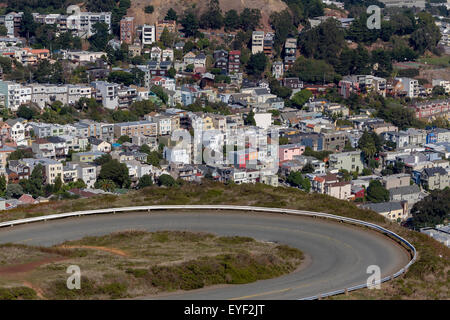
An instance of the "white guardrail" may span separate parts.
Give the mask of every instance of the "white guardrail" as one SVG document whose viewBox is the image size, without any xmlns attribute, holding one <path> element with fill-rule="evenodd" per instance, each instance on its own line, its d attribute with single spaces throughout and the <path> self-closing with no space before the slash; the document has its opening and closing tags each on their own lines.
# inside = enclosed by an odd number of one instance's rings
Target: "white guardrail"
<svg viewBox="0 0 450 320">
<path fill-rule="evenodd" d="M 263 212 L 287 214 L 307 216 L 330 219 L 353 224 L 364 226 L 385 234 L 397 240 L 405 245 L 409 249 L 412 254 L 412 258 L 408 264 L 397 272 L 380 280 L 381 283 L 391 280 L 406 272 L 411 265 L 416 261 L 417 255 L 415 247 L 406 240 L 393 232 L 375 224 L 355 219 L 343 217 L 325 213 L 289 209 L 243 206 L 221 205 L 155 205 L 153 206 L 142 206 L 114 208 L 92 210 L 80 211 L 42 216 L 30 218 L 14 220 L 0 223 L 0 228 L 5 227 L 11 227 L 17 225 L 36 222 L 88 215 L 99 214 L 104 214 L 126 212 L 161 210 L 196 210 L 200 209 L 215 210 L 229 210 L 246 211 Z M 301 300 L 313 300 L 344 293 L 368 287 L 366 283 L 355 286 L 330 292 L 324 293 L 318 295 L 300 299 Z"/>
</svg>

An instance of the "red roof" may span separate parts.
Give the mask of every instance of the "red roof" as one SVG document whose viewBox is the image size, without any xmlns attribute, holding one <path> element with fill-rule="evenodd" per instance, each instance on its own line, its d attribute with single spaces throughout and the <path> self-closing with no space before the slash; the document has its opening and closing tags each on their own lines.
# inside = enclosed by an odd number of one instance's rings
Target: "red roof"
<svg viewBox="0 0 450 320">
<path fill-rule="evenodd" d="M 17 200 L 19 201 L 26 204 L 33 204 L 38 203 L 38 201 L 34 199 L 31 195 L 25 194 L 24 194 Z"/>
<path fill-rule="evenodd" d="M 88 197 L 86 198 L 92 197 L 97 195 L 96 193 L 88 192 L 89 191 L 84 191 L 80 189 L 76 188 L 72 189 L 70 189 L 69 192 L 76 194 L 82 197 Z"/>
</svg>

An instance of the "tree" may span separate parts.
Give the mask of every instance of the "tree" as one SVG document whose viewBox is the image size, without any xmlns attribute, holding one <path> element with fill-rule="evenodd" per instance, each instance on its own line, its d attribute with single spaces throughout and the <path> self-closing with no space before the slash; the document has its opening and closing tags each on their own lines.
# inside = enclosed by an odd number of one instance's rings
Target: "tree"
<svg viewBox="0 0 450 320">
<path fill-rule="evenodd" d="M 239 28 L 240 24 L 240 19 L 238 14 L 236 10 L 232 9 L 228 11 L 227 11 L 225 15 L 224 20 L 225 31 L 233 31 Z"/>
<path fill-rule="evenodd" d="M 90 38 L 89 36 L 88 40 L 90 44 L 90 50 L 93 51 L 105 51 L 106 48 L 109 40 L 111 39 L 111 36 L 108 31 L 108 25 L 105 23 L 98 22 L 94 24 L 93 29 L 94 33 Z"/>
<path fill-rule="evenodd" d="M 101 179 L 96 181 L 94 187 L 98 189 L 101 189 L 105 191 L 110 191 L 108 192 L 114 191 L 117 187 L 117 186 L 114 181 L 113 181 L 109 179 Z"/>
<path fill-rule="evenodd" d="M 297 58 L 293 65 L 288 71 L 287 76 L 292 77 L 297 77 L 302 81 L 315 83 L 332 82 L 340 78 L 334 69 L 333 66 L 322 60 L 310 59 L 301 56 Z"/>
<path fill-rule="evenodd" d="M 111 180 L 117 185 L 122 188 L 127 188 L 130 186 L 131 182 L 129 175 L 128 167 L 124 163 L 120 163 L 118 160 L 114 159 L 110 161 L 103 164 L 101 168 L 99 176 L 99 180 Z"/>
<path fill-rule="evenodd" d="M 176 186 L 177 184 L 174 178 L 171 176 L 167 174 L 163 174 L 159 176 L 158 181 L 158 185 L 162 186 L 173 187 L 171 186 Z"/>
<path fill-rule="evenodd" d="M 279 81 L 276 81 L 278 80 L 272 78 L 269 82 L 269 87 L 272 94 L 274 94 L 283 99 L 286 99 L 290 97 L 292 93 L 292 89 L 280 85 Z"/>
<path fill-rule="evenodd" d="M 163 102 L 165 105 L 168 101 L 168 96 L 166 92 L 165 92 L 163 87 L 155 85 L 151 87 L 151 92 L 155 93 Z"/>
<path fill-rule="evenodd" d="M 248 114 L 244 120 L 245 125 L 249 125 L 254 126 L 256 125 L 256 122 L 254 117 L 255 113 L 251 110 Z"/>
<path fill-rule="evenodd" d="M 270 23 L 275 31 L 274 47 L 280 55 L 280 49 L 284 44 L 288 36 L 292 36 L 297 34 L 298 32 L 296 28 L 293 23 L 293 19 L 288 8 L 280 12 L 275 12 L 270 15 Z"/>
<path fill-rule="evenodd" d="M 261 18 L 261 13 L 259 9 L 254 9 L 244 8 L 240 15 L 240 27 L 245 31 L 250 31 L 254 30 L 259 26 L 259 22 Z"/>
<path fill-rule="evenodd" d="M 83 179 L 79 178 L 78 178 L 76 182 L 73 183 L 73 187 L 75 188 L 82 189 L 86 188 L 87 186 Z"/>
<path fill-rule="evenodd" d="M 175 77 L 177 73 L 175 69 L 176 68 L 171 67 L 168 71 L 168 73 L 167 73 L 170 78 L 175 78 Z"/>
<path fill-rule="evenodd" d="M 151 165 L 156 167 L 160 167 L 160 162 L 162 158 L 161 154 L 160 153 L 156 151 L 153 151 L 149 153 L 147 157 L 147 163 L 151 164 Z"/>
<path fill-rule="evenodd" d="M 181 21 L 181 25 L 183 26 L 183 30 L 187 38 L 188 37 L 195 36 L 199 28 L 199 24 L 196 16 L 191 12 L 187 12 Z"/>
<path fill-rule="evenodd" d="M 33 152 L 29 149 L 18 148 L 7 157 L 8 161 L 13 160 L 19 160 L 25 158 L 33 158 L 34 156 Z"/>
<path fill-rule="evenodd" d="M 141 189 L 145 187 L 152 186 L 153 184 L 153 180 L 151 175 L 145 174 L 147 175 L 143 175 L 139 180 L 137 187 L 139 189 Z"/>
<path fill-rule="evenodd" d="M 19 34 L 23 37 L 27 39 L 27 42 L 29 42 L 29 39 L 34 36 L 35 32 L 37 26 L 34 20 L 34 18 L 30 9 L 28 7 L 24 12 L 22 16 Z"/>
<path fill-rule="evenodd" d="M 369 162 L 369 160 L 373 159 L 373 158 L 377 152 L 380 152 L 382 148 L 383 142 L 382 138 L 379 136 L 374 132 L 370 132 L 370 133 L 366 130 L 365 130 L 362 135 L 358 142 L 358 148 L 363 152 L 366 162 Z"/>
<path fill-rule="evenodd" d="M 223 25 L 223 19 L 222 12 L 220 8 L 219 1 L 217 0 L 210 0 L 210 2 L 207 11 L 206 11 L 201 15 L 200 22 L 200 27 L 204 29 L 220 29 Z"/>
<path fill-rule="evenodd" d="M 433 87 L 432 91 L 432 95 L 435 96 L 442 96 L 446 94 L 445 89 L 444 87 L 440 86 L 437 86 Z"/>
<path fill-rule="evenodd" d="M 32 119 L 33 117 L 37 115 L 37 112 L 33 109 L 24 105 L 21 105 L 18 110 L 17 112 L 17 116 L 25 119 L 28 120 Z"/>
<path fill-rule="evenodd" d="M 433 50 L 436 46 L 440 40 L 441 36 L 439 27 L 435 24 L 434 19 L 430 13 L 425 12 L 421 12 L 417 15 L 418 17 L 418 25 L 415 31 L 411 35 L 410 40 L 411 44 L 415 50 L 422 54 L 426 50 Z"/>
<path fill-rule="evenodd" d="M 6 36 L 7 34 L 7 29 L 4 25 L 0 25 L 0 36 Z"/>
<path fill-rule="evenodd" d="M 259 52 L 259 53 L 250 56 L 249 62 L 247 64 L 247 69 L 248 73 L 254 75 L 258 77 L 260 77 L 261 73 L 264 72 L 265 69 L 268 61 L 267 57 L 263 52 Z"/>
<path fill-rule="evenodd" d="M 150 148 L 147 144 L 144 144 L 140 147 L 139 152 L 143 152 L 144 153 L 149 154 L 151 153 L 151 149 Z"/>
<path fill-rule="evenodd" d="M 170 8 L 167 13 L 164 19 L 165 20 L 173 21 L 177 21 L 178 17 L 176 11 L 172 8 Z"/>
<path fill-rule="evenodd" d="M 95 159 L 94 162 L 96 165 L 100 165 L 100 166 L 112 160 L 112 158 L 110 154 L 103 154 L 103 155 Z"/>
<path fill-rule="evenodd" d="M 134 83 L 134 77 L 132 73 L 124 71 L 112 71 L 108 76 L 108 80 L 109 82 L 120 83 L 125 85 L 128 86 Z"/>
<path fill-rule="evenodd" d="M 146 6 L 144 10 L 146 12 L 144 13 L 151 14 L 154 12 L 154 7 L 151 5 L 147 6 Z"/>
<path fill-rule="evenodd" d="M 314 166 L 310 163 L 309 162 L 302 168 L 301 173 L 314 173 L 315 171 L 315 170 Z"/>
<path fill-rule="evenodd" d="M 20 184 L 8 184 L 8 185 L 6 188 L 6 193 L 5 191 L 6 198 L 10 199 L 13 198 L 18 198 L 24 194 L 23 189 Z"/>
<path fill-rule="evenodd" d="M 130 142 L 132 141 L 130 137 L 127 135 L 123 135 L 119 137 L 117 141 L 117 143 L 122 144 L 125 142 Z"/>
<path fill-rule="evenodd" d="M 24 192 L 30 194 L 35 198 L 36 198 L 43 195 L 43 190 L 45 178 L 45 169 L 41 164 L 37 164 L 34 168 L 29 179 L 23 179 L 19 182 L 22 187 Z"/>
<path fill-rule="evenodd" d="M 63 183 L 62 182 L 61 177 L 62 176 L 58 175 L 54 182 L 53 188 L 53 192 L 55 193 L 59 193 L 57 192 L 61 191 Z"/>
<path fill-rule="evenodd" d="M 165 27 L 160 37 L 160 40 L 165 47 L 172 47 L 175 37 L 175 35 L 169 31 L 167 27 Z"/>
<path fill-rule="evenodd" d="M 56 62 L 52 64 L 49 60 L 45 59 L 40 61 L 35 69 L 33 73 L 33 78 L 35 82 L 42 83 L 49 83 L 58 84 L 65 83 L 65 79 L 63 76 L 63 70 L 61 62 Z"/>
<path fill-rule="evenodd" d="M 6 175 L 1 175 L 0 178 L 0 196 L 4 197 L 6 192 L 7 182 L 5 176 Z"/>
<path fill-rule="evenodd" d="M 432 190 L 429 195 L 420 201 L 414 204 L 411 210 L 412 218 L 412 225 L 417 228 L 426 227 L 433 227 L 437 225 L 437 224 L 441 224 L 450 219 L 450 188 L 447 187 L 443 190 Z"/>
<path fill-rule="evenodd" d="M 312 96 L 312 92 L 311 91 L 306 89 L 302 89 L 302 90 L 294 94 L 294 95 L 291 100 L 294 106 L 298 108 L 301 108 L 305 103 L 309 101 L 309 100 Z"/>
<path fill-rule="evenodd" d="M 345 36 L 345 31 L 340 27 L 340 23 L 334 19 L 328 19 L 318 26 L 305 32 L 301 33 L 299 40 L 300 47 L 302 52 L 306 57 L 324 61 L 334 66 L 336 66 L 339 62 L 339 56 L 344 47 L 346 47 Z"/>
<path fill-rule="evenodd" d="M 288 177 L 287 178 L 287 182 L 292 185 L 298 187 L 299 187 L 305 191 L 305 192 L 309 192 L 311 187 L 310 181 L 302 175 L 300 171 L 291 171 Z"/>
<path fill-rule="evenodd" d="M 367 200 L 376 203 L 389 201 L 389 197 L 390 195 L 388 190 L 384 188 L 380 181 L 378 180 L 371 180 L 369 184 L 369 186 L 367 190 Z"/>
</svg>

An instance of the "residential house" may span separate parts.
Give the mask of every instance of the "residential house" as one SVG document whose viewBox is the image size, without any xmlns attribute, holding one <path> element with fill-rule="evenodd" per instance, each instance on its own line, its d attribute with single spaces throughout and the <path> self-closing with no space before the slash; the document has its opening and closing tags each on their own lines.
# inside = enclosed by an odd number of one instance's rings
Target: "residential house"
<svg viewBox="0 0 450 320">
<path fill-rule="evenodd" d="M 6 120 L 6 122 L 9 126 L 10 128 L 9 133 L 10 131 L 10 138 L 18 145 L 27 145 L 27 143 L 25 140 L 25 127 L 23 123 L 23 119 L 19 118 L 15 118 L 17 119 L 10 119 Z"/>
<path fill-rule="evenodd" d="M 390 201 L 392 202 L 372 203 L 363 205 L 362 207 L 376 212 L 380 214 L 386 218 L 392 221 L 401 221 L 406 220 L 407 216 L 407 205 L 399 201 Z"/>
<path fill-rule="evenodd" d="M 348 200 L 350 199 L 352 194 L 351 189 L 351 183 L 346 181 L 341 181 L 343 182 L 326 183 L 324 186 L 324 193 L 333 197 L 343 200 Z"/>
<path fill-rule="evenodd" d="M 382 177 L 382 183 L 384 187 L 388 190 L 401 187 L 408 186 L 410 185 L 411 177 L 411 175 L 402 173 L 401 174 L 397 174 L 385 176 Z"/>
<path fill-rule="evenodd" d="M 408 208 L 411 208 L 414 204 L 420 200 L 421 200 L 422 194 L 420 188 L 420 187 L 415 184 L 411 185 L 409 185 L 390 189 L 389 191 L 390 195 L 390 200 L 393 201 L 407 201 L 408 203 Z"/>
<path fill-rule="evenodd" d="M 441 167 L 436 167 L 434 168 L 425 168 L 421 173 L 420 179 L 422 184 L 426 189 L 431 190 L 439 189 L 441 190 L 447 187 L 450 187 L 450 177 L 449 172 L 445 169 Z"/>
<path fill-rule="evenodd" d="M 362 154 L 361 151 L 353 151 L 349 152 L 336 153 L 331 154 L 329 158 L 329 163 L 330 167 L 341 170 L 346 170 L 349 172 L 361 172 L 364 167 Z"/>
<path fill-rule="evenodd" d="M 90 137 L 89 140 L 89 144 L 91 145 L 92 151 L 97 151 L 101 152 L 108 153 L 111 151 L 111 143 L 92 137 Z"/>
</svg>

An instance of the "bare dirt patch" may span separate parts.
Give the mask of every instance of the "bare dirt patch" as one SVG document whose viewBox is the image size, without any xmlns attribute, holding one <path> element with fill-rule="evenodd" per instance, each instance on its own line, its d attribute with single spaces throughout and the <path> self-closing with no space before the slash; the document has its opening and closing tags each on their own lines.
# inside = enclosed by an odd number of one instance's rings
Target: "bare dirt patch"
<svg viewBox="0 0 450 320">
<path fill-rule="evenodd" d="M 74 245 L 62 245 L 64 246 L 60 246 L 60 248 L 67 249 L 77 249 L 82 248 L 89 249 L 98 250 L 111 253 L 117 255 L 126 257 L 128 254 L 122 250 L 114 248 L 110 248 L 99 246 L 79 245 L 78 246 Z"/>
</svg>

